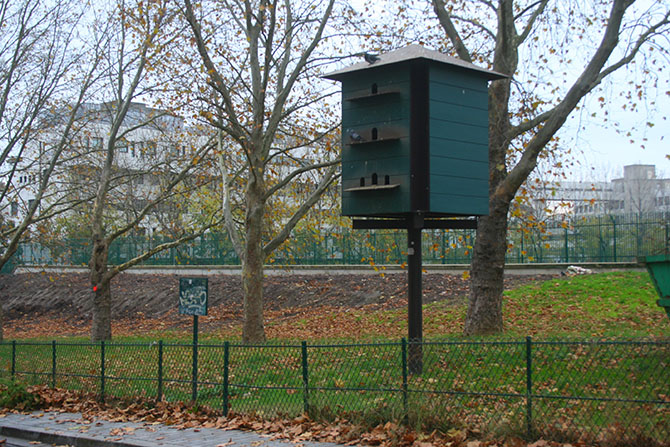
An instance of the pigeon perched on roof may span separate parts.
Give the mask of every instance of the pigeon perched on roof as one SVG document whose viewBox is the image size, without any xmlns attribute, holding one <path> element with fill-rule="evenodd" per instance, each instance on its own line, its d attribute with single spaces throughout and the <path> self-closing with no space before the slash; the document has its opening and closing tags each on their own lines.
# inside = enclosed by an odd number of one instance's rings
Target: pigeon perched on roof
<svg viewBox="0 0 670 447">
<path fill-rule="evenodd" d="M 365 141 L 365 139 L 353 129 L 347 129 L 347 132 L 351 142 L 361 142 Z"/>
<path fill-rule="evenodd" d="M 380 60 L 379 56 L 375 54 L 369 53 L 367 53 L 367 52 L 363 54 L 364 60 L 370 64 L 373 64 L 379 60 Z"/>
</svg>

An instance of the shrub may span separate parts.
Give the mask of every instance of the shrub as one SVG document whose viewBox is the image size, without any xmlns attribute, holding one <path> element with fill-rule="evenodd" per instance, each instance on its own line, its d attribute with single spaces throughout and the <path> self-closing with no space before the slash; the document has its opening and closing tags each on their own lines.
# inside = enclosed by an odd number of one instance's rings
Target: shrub
<svg viewBox="0 0 670 447">
<path fill-rule="evenodd" d="M 0 379 L 0 407 L 4 407 L 19 410 L 31 410 L 37 408 L 42 404 L 42 400 L 40 396 L 29 391 L 25 384 L 12 380 Z"/>
</svg>

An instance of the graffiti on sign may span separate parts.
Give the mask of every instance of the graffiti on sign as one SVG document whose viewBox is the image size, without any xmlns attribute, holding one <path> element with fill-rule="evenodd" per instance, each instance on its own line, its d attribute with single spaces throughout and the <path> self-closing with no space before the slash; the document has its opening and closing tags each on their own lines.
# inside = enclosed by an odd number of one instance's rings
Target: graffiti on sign
<svg viewBox="0 0 670 447">
<path fill-rule="evenodd" d="M 207 315 L 208 295 L 208 283 L 207 278 L 180 278 L 179 297 L 179 313 L 186 315 Z"/>
</svg>

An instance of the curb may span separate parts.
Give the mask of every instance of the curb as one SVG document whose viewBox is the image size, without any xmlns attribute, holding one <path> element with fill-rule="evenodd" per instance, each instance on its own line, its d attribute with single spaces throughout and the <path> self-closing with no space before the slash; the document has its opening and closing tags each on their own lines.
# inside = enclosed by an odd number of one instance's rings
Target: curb
<svg viewBox="0 0 670 447">
<path fill-rule="evenodd" d="M 268 275 L 301 274 L 378 274 L 382 272 L 387 274 L 406 273 L 406 269 L 397 264 L 382 264 L 373 266 L 365 264 L 358 265 L 346 265 L 290 265 L 286 266 L 264 265 L 264 273 Z M 513 263 L 505 264 L 505 273 L 514 275 L 535 274 L 547 272 L 553 273 L 563 271 L 572 265 L 599 271 L 628 270 L 637 270 L 644 271 L 645 265 L 639 262 L 569 262 L 565 263 Z M 237 265 L 208 265 L 156 266 L 144 265 L 131 267 L 123 273 L 130 274 L 201 275 L 207 276 L 216 275 L 241 275 L 241 267 Z M 87 273 L 89 268 L 78 266 L 37 265 L 21 265 L 14 268 L 14 274 L 33 273 Z M 471 269 L 470 264 L 423 264 L 422 268 L 428 273 L 460 274 Z"/>
<path fill-rule="evenodd" d="M 29 429 L 13 427 L 7 426 L 0 424 L 0 436 L 4 436 L 14 438 L 51 444 L 67 445 L 77 447 L 151 447 L 157 444 L 140 441 L 127 442 L 102 439 L 98 439 L 81 435 L 76 433 L 68 434 L 57 432 Z"/>
</svg>

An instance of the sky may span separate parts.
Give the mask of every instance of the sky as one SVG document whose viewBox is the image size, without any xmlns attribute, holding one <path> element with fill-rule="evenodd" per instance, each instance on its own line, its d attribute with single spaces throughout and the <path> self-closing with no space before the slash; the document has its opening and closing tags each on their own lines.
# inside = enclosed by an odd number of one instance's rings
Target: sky
<svg viewBox="0 0 670 447">
<path fill-rule="evenodd" d="M 576 164 L 571 172 L 565 172 L 569 179 L 603 181 L 623 176 L 623 166 L 634 164 L 650 164 L 656 166 L 657 176 L 670 178 L 670 160 L 665 156 L 670 154 L 670 60 L 667 54 L 670 41 L 667 36 L 656 36 L 654 51 L 650 52 L 647 45 L 636 55 L 635 62 L 621 68 L 606 78 L 600 86 L 586 96 L 579 109 L 573 112 L 559 134 L 562 146 L 571 147 Z M 657 21 L 659 11 L 665 12 L 667 7 L 666 0 L 637 0 L 627 14 L 628 21 L 635 17 L 652 17 Z M 592 50 L 591 46 L 600 42 L 601 36 L 596 33 L 592 41 L 580 40 L 584 45 L 563 49 L 569 59 L 579 60 L 583 56 L 590 57 Z M 633 91 L 633 100 L 625 99 L 626 92 L 630 91 L 631 85 L 642 85 L 642 96 L 638 98 Z M 567 76 L 576 78 L 588 60 L 574 63 L 573 70 L 567 72 Z M 632 46 L 629 35 L 622 33 L 619 44 L 620 49 Z M 623 55 L 616 49 L 606 65 L 611 64 Z M 559 76 L 562 68 L 554 67 Z"/>
<path fill-rule="evenodd" d="M 657 110 L 648 111 L 644 110 L 637 113 L 625 113 L 619 109 L 621 105 L 613 101 L 610 116 L 618 123 L 619 133 L 612 122 L 606 123 L 588 116 L 594 106 L 587 103 L 584 113 L 577 112 L 572 115 L 562 131 L 564 142 L 576 148 L 575 159 L 578 164 L 568 176 L 576 180 L 582 180 L 586 177 L 595 180 L 609 180 L 623 175 L 623 166 L 634 164 L 651 164 L 656 166 L 657 176 L 670 178 L 670 160 L 665 156 L 670 154 L 670 123 L 667 117 L 670 113 L 670 96 L 663 94 L 657 98 Z M 647 122 L 653 123 L 653 127 L 648 127 Z M 623 134 L 629 132 L 630 136 Z"/>
</svg>

